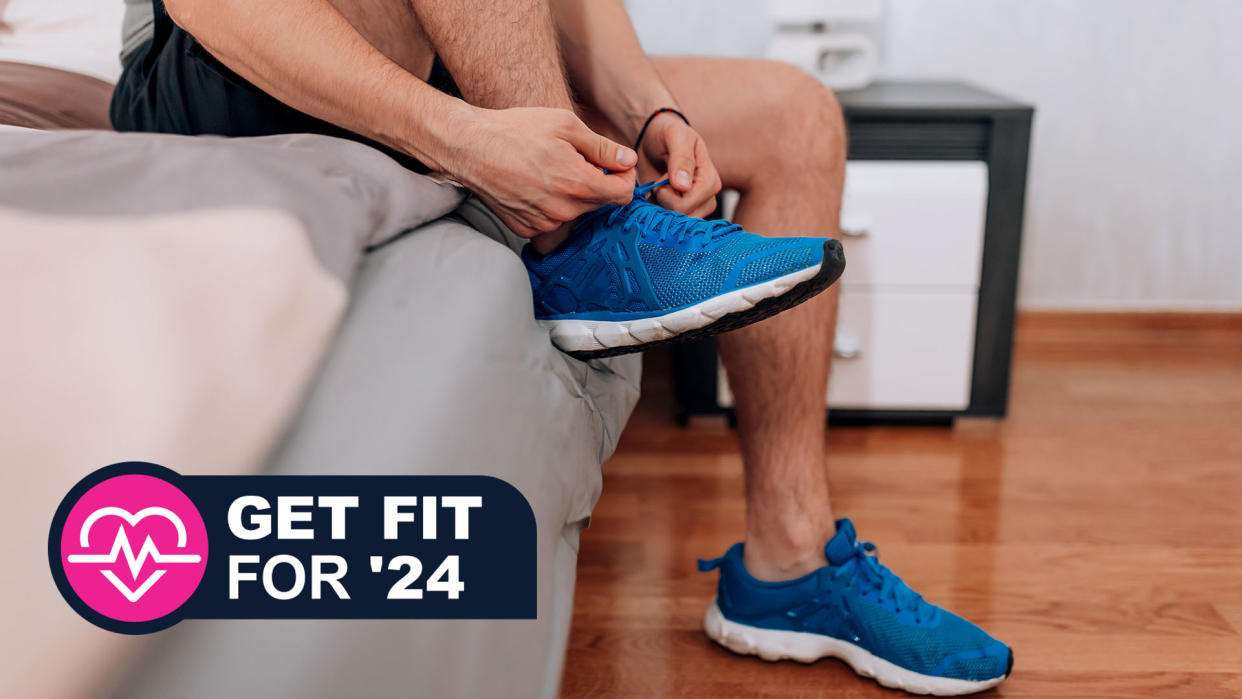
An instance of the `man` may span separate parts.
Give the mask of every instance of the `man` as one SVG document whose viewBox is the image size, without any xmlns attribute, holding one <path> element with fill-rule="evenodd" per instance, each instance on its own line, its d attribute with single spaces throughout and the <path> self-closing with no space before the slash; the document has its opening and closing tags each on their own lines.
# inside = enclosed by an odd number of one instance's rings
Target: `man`
<svg viewBox="0 0 1242 699">
<path fill-rule="evenodd" d="M 318 132 L 371 142 L 412 166 L 443 172 L 472 190 L 517 234 L 532 239 L 523 254 L 535 296 L 535 311 L 559 347 L 584 358 L 631 351 L 690 334 L 747 326 L 719 337 L 735 398 L 748 487 L 746 540 L 700 568 L 721 570 L 719 592 L 704 621 L 709 636 L 731 649 L 771 659 L 836 656 L 885 685 L 936 694 L 964 694 L 997 685 L 1009 675 L 1013 654 L 976 626 L 929 604 L 878 563 L 869 544 L 859 543 L 849 520 L 833 520 L 823 460 L 824 400 L 835 317 L 836 289 L 761 323 L 748 324 L 806 300 L 836 279 L 844 263 L 835 240 L 844 168 L 844 132 L 839 108 L 829 90 L 795 68 L 760 60 L 645 57 L 620 0 L 154 0 L 154 24 L 128 57 L 111 111 L 117 129 L 248 136 L 293 131 Z M 761 239 L 728 224 L 703 222 L 722 184 L 742 193 L 734 220 L 749 232 L 814 237 Z"/>
</svg>

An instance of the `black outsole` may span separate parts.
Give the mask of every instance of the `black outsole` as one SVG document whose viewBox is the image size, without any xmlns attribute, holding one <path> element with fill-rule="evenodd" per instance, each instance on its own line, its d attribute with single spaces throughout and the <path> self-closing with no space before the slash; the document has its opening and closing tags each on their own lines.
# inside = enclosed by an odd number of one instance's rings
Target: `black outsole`
<svg viewBox="0 0 1242 699">
<path fill-rule="evenodd" d="M 796 285 L 781 295 L 762 300 L 749 309 L 728 314 L 705 326 L 685 332 L 673 337 L 641 344 L 597 350 L 574 351 L 566 352 L 571 356 L 583 360 L 610 357 L 640 352 L 656 347 L 693 339 L 712 336 L 744 327 L 799 305 L 825 290 L 841 276 L 845 267 L 844 253 L 840 242 L 830 238 L 824 243 L 823 258 L 819 272 L 814 277 Z"/>
</svg>

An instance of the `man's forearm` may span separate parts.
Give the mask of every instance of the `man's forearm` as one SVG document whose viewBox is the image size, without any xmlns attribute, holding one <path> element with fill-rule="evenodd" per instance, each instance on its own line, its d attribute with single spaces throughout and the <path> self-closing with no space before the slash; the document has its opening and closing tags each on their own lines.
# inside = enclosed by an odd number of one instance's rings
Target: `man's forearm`
<svg viewBox="0 0 1242 699">
<path fill-rule="evenodd" d="M 228 67 L 264 91 L 292 107 L 405 152 L 436 169 L 443 169 L 443 160 L 450 151 L 449 139 L 459 121 L 468 117 L 473 108 L 436 90 L 394 63 L 369 44 L 327 0 L 298 0 L 294 2 L 253 2 L 249 0 L 165 0 L 171 17 Z"/>
<path fill-rule="evenodd" d="M 621 0 L 552 0 L 555 16 L 568 71 L 577 91 L 606 116 L 631 139 L 636 136 L 643 123 L 655 109 L 677 105 L 641 46 Z"/>
</svg>

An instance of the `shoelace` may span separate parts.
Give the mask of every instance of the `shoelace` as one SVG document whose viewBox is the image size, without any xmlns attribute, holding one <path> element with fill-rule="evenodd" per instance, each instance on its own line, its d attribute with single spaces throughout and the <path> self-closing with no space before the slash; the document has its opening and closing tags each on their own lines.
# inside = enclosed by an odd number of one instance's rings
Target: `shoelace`
<svg viewBox="0 0 1242 699">
<path fill-rule="evenodd" d="M 853 585 L 854 581 L 861 579 L 869 591 L 878 591 L 877 599 L 883 603 L 891 603 L 895 611 L 907 611 L 914 612 L 917 623 L 929 622 L 935 617 L 936 607 L 924 602 L 922 596 L 911 589 L 896 575 L 880 563 L 874 553 L 878 549 L 872 542 L 859 542 L 855 547 L 853 555 L 833 571 L 833 579 L 851 578 L 847 585 Z"/>
<path fill-rule="evenodd" d="M 705 220 L 691 217 L 666 209 L 648 201 L 645 197 L 655 189 L 669 184 L 669 179 L 665 179 L 635 186 L 633 199 L 627 206 L 604 207 L 596 213 L 601 215 L 607 212 L 607 225 L 614 225 L 618 218 L 626 217 L 622 229 L 637 232 L 641 238 L 657 240 L 661 244 L 671 241 L 677 244 L 685 244 L 692 248 L 703 249 L 710 243 L 742 229 L 741 227 L 724 220 Z"/>
</svg>

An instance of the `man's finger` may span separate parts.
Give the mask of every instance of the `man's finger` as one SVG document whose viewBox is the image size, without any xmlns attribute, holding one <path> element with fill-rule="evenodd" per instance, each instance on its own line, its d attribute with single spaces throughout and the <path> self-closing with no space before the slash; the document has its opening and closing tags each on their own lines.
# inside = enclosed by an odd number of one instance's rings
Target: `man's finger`
<svg viewBox="0 0 1242 699">
<path fill-rule="evenodd" d="M 695 178 L 689 191 L 679 192 L 671 188 L 663 188 L 656 190 L 656 199 L 661 205 L 684 214 L 695 216 L 703 216 L 700 212 L 705 205 L 710 205 L 713 209 L 715 196 L 718 191 L 718 180 L 712 167 L 700 167 L 696 172 Z"/>
<path fill-rule="evenodd" d="M 697 140 L 695 146 L 696 164 L 698 168 L 695 172 L 696 188 L 701 185 L 705 185 L 712 198 L 721 191 L 721 180 L 718 171 L 712 162 L 705 143 L 701 140 Z"/>
<path fill-rule="evenodd" d="M 542 234 L 538 229 L 528 225 L 515 217 L 509 216 L 500 216 L 501 220 L 505 223 L 514 234 L 522 238 L 530 239 Z"/>
<path fill-rule="evenodd" d="M 679 192 L 684 193 L 691 189 L 693 181 L 693 174 L 696 170 L 696 143 L 698 139 L 693 131 L 679 124 L 670 124 L 668 134 L 665 139 L 668 150 L 667 166 L 671 186 Z"/>
<path fill-rule="evenodd" d="M 655 196 L 657 203 L 666 208 L 688 215 L 693 215 L 706 201 L 701 192 L 692 192 L 681 194 L 670 188 L 662 188 L 655 191 Z"/>
<path fill-rule="evenodd" d="M 717 205 L 717 201 L 715 197 L 712 197 L 705 202 L 693 212 L 689 215 L 700 218 L 706 218 L 712 214 L 716 209 Z"/>
<path fill-rule="evenodd" d="M 584 166 L 582 174 L 582 181 L 590 188 L 591 194 L 590 201 L 599 204 L 612 204 L 623 205 L 629 203 L 633 197 L 635 182 L 635 173 L 633 169 L 621 172 L 612 172 L 607 174 L 595 168 Z"/>
<path fill-rule="evenodd" d="M 678 129 L 684 134 L 690 136 L 690 144 L 693 154 L 693 175 L 690 186 L 680 191 L 675 186 L 656 191 L 657 201 L 666 207 L 688 215 L 698 215 L 705 205 L 712 202 L 719 189 L 719 178 L 709 156 L 704 142 L 688 129 Z M 670 178 L 675 180 L 674 169 L 671 165 L 673 159 L 670 154 Z"/>
<path fill-rule="evenodd" d="M 615 171 L 627 171 L 633 168 L 638 162 L 637 154 L 632 150 L 590 130 L 580 119 L 574 117 L 565 135 L 567 139 L 586 160 L 600 168 Z"/>
<path fill-rule="evenodd" d="M 542 233 L 533 223 L 533 221 L 529 221 L 515 212 L 507 209 L 500 205 L 495 199 L 481 194 L 480 198 L 484 203 L 501 221 L 512 232 L 519 237 L 528 239 L 536 237 Z"/>
</svg>

